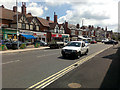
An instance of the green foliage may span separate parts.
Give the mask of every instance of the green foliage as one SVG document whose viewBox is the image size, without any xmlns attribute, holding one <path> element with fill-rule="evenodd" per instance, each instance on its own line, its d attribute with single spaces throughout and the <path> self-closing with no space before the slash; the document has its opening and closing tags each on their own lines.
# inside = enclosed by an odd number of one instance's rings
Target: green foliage
<svg viewBox="0 0 120 90">
<path fill-rule="evenodd" d="M 25 49 L 26 48 L 26 44 L 24 42 L 22 45 L 21 43 L 20 49 Z"/>
<path fill-rule="evenodd" d="M 0 51 L 5 51 L 9 49 L 5 46 L 7 45 L 0 45 Z"/>
<path fill-rule="evenodd" d="M 40 44 L 39 43 L 35 43 L 34 47 L 36 48 L 40 47 Z"/>
</svg>

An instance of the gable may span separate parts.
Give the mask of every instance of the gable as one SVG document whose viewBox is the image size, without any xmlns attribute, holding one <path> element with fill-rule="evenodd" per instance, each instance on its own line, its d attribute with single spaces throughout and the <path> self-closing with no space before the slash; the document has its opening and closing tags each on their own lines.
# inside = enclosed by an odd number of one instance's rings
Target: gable
<svg viewBox="0 0 120 90">
<path fill-rule="evenodd" d="M 26 23 L 28 23 L 27 19 L 23 14 L 19 20 L 19 22 Z"/>
</svg>

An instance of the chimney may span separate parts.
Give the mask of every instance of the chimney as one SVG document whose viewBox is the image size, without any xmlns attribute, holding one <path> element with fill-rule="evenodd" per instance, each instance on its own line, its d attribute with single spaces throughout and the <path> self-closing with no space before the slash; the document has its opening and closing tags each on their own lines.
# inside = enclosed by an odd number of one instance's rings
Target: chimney
<svg viewBox="0 0 120 90">
<path fill-rule="evenodd" d="M 65 21 L 65 33 L 68 34 L 69 34 L 68 26 L 68 22 Z"/>
<path fill-rule="evenodd" d="M 79 28 L 79 24 L 78 25 L 77 23 L 76 28 Z"/>
<path fill-rule="evenodd" d="M 54 13 L 54 23 L 57 23 L 57 16 L 55 12 Z"/>
<path fill-rule="evenodd" d="M 30 13 L 28 13 L 28 15 L 33 15 Z"/>
<path fill-rule="evenodd" d="M 49 18 L 47 15 L 46 20 L 50 21 L 50 16 Z"/>
<path fill-rule="evenodd" d="M 17 12 L 17 6 L 14 6 L 13 8 L 13 12 Z"/>
<path fill-rule="evenodd" d="M 24 2 L 22 2 L 22 8 L 21 6 L 22 14 L 26 14 L 26 3 Z"/>
<path fill-rule="evenodd" d="M 106 25 L 105 31 L 107 31 L 107 27 Z"/>
<path fill-rule="evenodd" d="M 1 5 L 2 8 L 4 8 L 4 5 Z"/>
</svg>

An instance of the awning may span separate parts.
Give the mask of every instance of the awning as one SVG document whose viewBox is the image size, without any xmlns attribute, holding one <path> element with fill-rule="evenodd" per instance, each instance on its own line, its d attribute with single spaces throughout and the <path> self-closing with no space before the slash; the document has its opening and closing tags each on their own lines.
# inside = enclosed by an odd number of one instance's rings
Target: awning
<svg viewBox="0 0 120 90">
<path fill-rule="evenodd" d="M 20 34 L 23 36 L 27 39 L 35 39 L 37 38 L 32 35 L 30 35 Z"/>
</svg>

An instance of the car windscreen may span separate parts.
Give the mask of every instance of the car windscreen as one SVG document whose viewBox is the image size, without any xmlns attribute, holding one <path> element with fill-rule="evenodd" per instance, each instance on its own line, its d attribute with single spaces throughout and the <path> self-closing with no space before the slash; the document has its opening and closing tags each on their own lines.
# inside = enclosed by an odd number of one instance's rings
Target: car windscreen
<svg viewBox="0 0 120 90">
<path fill-rule="evenodd" d="M 71 46 L 80 47 L 81 43 L 79 42 L 72 42 L 67 45 L 65 46 Z"/>
</svg>

